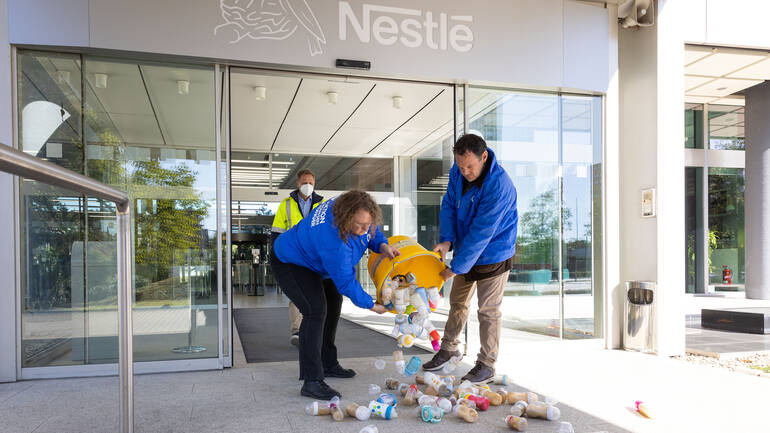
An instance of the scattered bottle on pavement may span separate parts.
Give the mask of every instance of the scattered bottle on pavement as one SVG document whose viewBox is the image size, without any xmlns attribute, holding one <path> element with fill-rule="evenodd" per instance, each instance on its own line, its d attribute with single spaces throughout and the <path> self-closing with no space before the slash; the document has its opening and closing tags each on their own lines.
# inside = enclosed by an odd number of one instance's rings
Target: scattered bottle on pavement
<svg viewBox="0 0 770 433">
<path fill-rule="evenodd" d="M 370 384 L 369 387 L 368 392 L 370 396 L 376 396 L 380 394 L 381 392 L 381 387 L 378 385 L 374 384 Z"/>
<path fill-rule="evenodd" d="M 371 401 L 368 406 L 372 413 L 384 419 L 392 419 L 397 418 L 397 414 L 396 410 L 392 406 L 382 403 L 375 401 Z"/>
<path fill-rule="evenodd" d="M 307 404 L 305 408 L 305 414 L 317 416 L 320 415 L 329 415 L 331 412 L 328 404 L 324 402 L 314 401 Z"/>
<path fill-rule="evenodd" d="M 367 407 L 359 405 L 351 401 L 346 407 L 346 411 L 349 416 L 354 417 L 359 420 L 368 420 L 371 415 L 371 410 Z"/>
<path fill-rule="evenodd" d="M 410 334 L 401 334 L 397 339 L 397 343 L 398 347 L 404 348 L 408 348 L 413 346 L 414 342 L 414 338 L 415 337 Z"/>
<path fill-rule="evenodd" d="M 332 418 L 336 421 L 342 421 L 344 418 L 344 414 L 342 410 L 339 406 L 340 405 L 340 401 L 339 397 L 335 396 L 329 402 L 329 406 Z"/>
<path fill-rule="evenodd" d="M 479 416 L 476 410 L 461 404 L 458 404 L 453 410 L 454 414 L 467 422 L 472 423 L 477 421 Z"/>
<path fill-rule="evenodd" d="M 494 384 L 506 386 L 511 384 L 510 378 L 506 375 L 505 374 L 501 375 L 496 375 L 494 378 Z"/>
<path fill-rule="evenodd" d="M 384 393 L 380 394 L 376 401 L 380 403 L 382 403 L 395 407 L 397 406 L 397 399 L 395 395 L 391 393 Z"/>
<path fill-rule="evenodd" d="M 367 425 L 358 432 L 361 433 L 379 433 L 378 429 L 376 426 L 372 425 Z"/>
<path fill-rule="evenodd" d="M 637 411 L 638 412 L 643 416 L 646 418 L 652 418 L 652 414 L 648 406 L 646 405 L 641 401 L 637 400 L 636 402 L 635 400 L 635 407 Z"/>
<path fill-rule="evenodd" d="M 527 427 L 527 419 L 512 415 L 508 415 L 505 419 L 505 423 L 512 429 L 521 432 L 526 431 Z"/>
<path fill-rule="evenodd" d="M 385 382 L 386 388 L 392 390 L 398 389 L 400 382 L 397 380 L 393 378 L 387 378 Z"/>
<path fill-rule="evenodd" d="M 405 370 L 405 363 L 404 359 L 403 352 L 399 350 L 397 350 L 393 352 L 393 358 L 395 366 L 396 369 L 398 373 L 403 374 L 404 374 Z"/>
<path fill-rule="evenodd" d="M 409 361 L 406 367 L 405 368 L 405 374 L 406 376 L 410 376 L 418 372 L 422 362 L 421 359 L 416 356 L 412 356 Z"/>
<path fill-rule="evenodd" d="M 558 407 L 552 406 L 540 401 L 533 401 L 528 404 L 526 412 L 527 417 L 532 418 L 537 418 L 546 419 L 550 421 L 557 421 L 560 417 L 560 411 Z"/>
<path fill-rule="evenodd" d="M 436 423 L 440 422 L 443 417 L 444 411 L 440 407 L 431 405 L 425 405 L 421 407 L 421 419 L 425 422 Z"/>
<path fill-rule="evenodd" d="M 526 415 L 526 412 L 528 404 L 524 401 L 517 401 L 513 406 L 512 404 L 510 411 L 512 415 L 521 417 L 522 416 Z"/>
<path fill-rule="evenodd" d="M 377 359 L 376 361 L 375 359 L 374 365 L 377 370 L 382 370 L 384 369 L 386 365 L 386 361 L 385 361 L 381 359 Z"/>
<path fill-rule="evenodd" d="M 559 426 L 557 430 L 557 433 L 575 433 L 575 431 L 571 423 L 564 421 L 563 421 L 559 423 Z"/>
</svg>

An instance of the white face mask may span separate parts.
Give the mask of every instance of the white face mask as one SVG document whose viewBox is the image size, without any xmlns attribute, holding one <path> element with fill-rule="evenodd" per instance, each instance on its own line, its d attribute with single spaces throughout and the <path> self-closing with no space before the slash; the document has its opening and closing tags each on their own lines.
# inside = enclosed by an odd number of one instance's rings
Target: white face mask
<svg viewBox="0 0 770 433">
<path fill-rule="evenodd" d="M 314 187 L 311 183 L 306 183 L 301 185 L 299 189 L 301 193 L 305 196 L 309 196 L 313 193 Z"/>
</svg>

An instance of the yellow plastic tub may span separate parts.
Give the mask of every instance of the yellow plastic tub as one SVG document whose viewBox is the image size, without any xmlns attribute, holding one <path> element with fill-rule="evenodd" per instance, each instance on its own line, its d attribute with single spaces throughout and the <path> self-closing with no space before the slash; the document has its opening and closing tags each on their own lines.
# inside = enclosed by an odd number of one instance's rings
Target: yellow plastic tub
<svg viewBox="0 0 770 433">
<path fill-rule="evenodd" d="M 441 289 L 444 281 L 439 274 L 447 267 L 440 259 L 439 254 L 428 250 L 408 236 L 393 236 L 388 239 L 388 244 L 399 250 L 400 254 L 392 260 L 380 254 L 374 253 L 370 255 L 368 262 L 368 271 L 377 289 L 377 302 L 382 303 L 381 291 L 384 282 L 398 275 L 405 275 L 410 272 L 414 274 L 419 285 L 426 288 L 434 286 Z"/>
</svg>

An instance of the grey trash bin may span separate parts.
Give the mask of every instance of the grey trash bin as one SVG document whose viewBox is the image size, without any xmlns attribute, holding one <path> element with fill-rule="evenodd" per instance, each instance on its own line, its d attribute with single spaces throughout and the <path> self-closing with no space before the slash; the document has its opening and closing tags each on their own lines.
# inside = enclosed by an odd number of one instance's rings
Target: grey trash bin
<svg viewBox="0 0 770 433">
<path fill-rule="evenodd" d="M 653 352 L 653 331 L 655 288 L 655 283 L 647 281 L 630 281 L 626 283 L 626 292 L 624 322 L 623 344 L 625 349 L 642 352 Z"/>
</svg>

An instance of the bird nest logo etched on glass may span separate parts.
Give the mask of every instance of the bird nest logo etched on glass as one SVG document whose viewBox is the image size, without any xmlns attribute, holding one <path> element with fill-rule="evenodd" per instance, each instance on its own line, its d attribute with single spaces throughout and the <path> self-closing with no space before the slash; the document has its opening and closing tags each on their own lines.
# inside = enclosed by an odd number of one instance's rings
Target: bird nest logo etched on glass
<svg viewBox="0 0 770 433">
<path fill-rule="evenodd" d="M 225 22 L 215 27 L 214 34 L 225 33 L 230 37 L 230 43 L 236 43 L 246 38 L 254 39 L 283 40 L 293 36 L 298 30 L 307 38 L 310 56 L 314 56 L 323 53 L 323 46 L 327 43 L 324 34 L 313 12 L 310 8 L 306 0 L 220 0 L 220 11 Z"/>
</svg>

